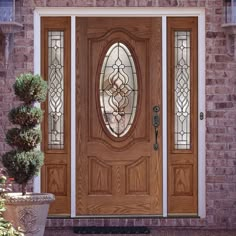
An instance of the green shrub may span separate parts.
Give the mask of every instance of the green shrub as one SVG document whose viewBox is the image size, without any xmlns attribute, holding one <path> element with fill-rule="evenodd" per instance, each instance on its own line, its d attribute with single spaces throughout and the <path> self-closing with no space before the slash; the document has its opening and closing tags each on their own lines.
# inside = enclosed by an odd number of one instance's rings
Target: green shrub
<svg viewBox="0 0 236 236">
<path fill-rule="evenodd" d="M 13 177 L 15 182 L 19 184 L 23 184 L 28 182 L 34 176 L 38 174 L 43 163 L 44 157 L 43 153 L 40 151 L 31 151 L 27 152 L 23 151 L 21 152 L 14 150 L 13 150 L 6 153 L 2 156 L 2 160 L 3 164 L 7 170 L 9 176 Z"/>
<path fill-rule="evenodd" d="M 8 115 L 9 120 L 14 124 L 19 125 L 23 127 L 27 127 L 30 128 L 35 126 L 41 123 L 42 121 L 43 116 L 43 112 L 40 108 L 27 106 L 23 105 L 23 106 L 18 107 L 11 110 Z"/>
<path fill-rule="evenodd" d="M 39 75 L 25 74 L 21 74 L 20 76 L 16 78 L 16 81 L 14 85 L 13 86 L 16 95 L 23 101 L 27 104 L 33 103 L 36 102 L 41 102 L 45 101 L 47 93 L 47 84 Z"/>
<path fill-rule="evenodd" d="M 6 135 L 6 141 L 9 145 L 13 147 L 17 147 L 19 150 L 23 150 L 28 151 L 32 149 L 37 147 L 41 140 L 41 134 L 40 130 L 36 129 L 25 129 L 13 128 L 9 130 L 8 131 Z"/>
<path fill-rule="evenodd" d="M 43 164 L 44 157 L 42 152 L 34 150 L 41 141 L 41 132 L 37 126 L 42 121 L 43 111 L 39 108 L 34 107 L 35 102 L 41 102 L 45 101 L 47 92 L 47 84 L 39 75 L 25 74 L 21 74 L 16 80 L 15 84 L 13 85 L 15 93 L 24 104 L 11 110 L 8 115 L 10 121 L 14 124 L 20 127 L 9 129 L 6 135 L 6 142 L 15 149 L 6 153 L 2 157 L 3 164 L 6 169 L 9 176 L 14 178 L 14 181 L 22 185 L 22 194 L 25 195 L 27 182 L 37 174 Z"/>
</svg>

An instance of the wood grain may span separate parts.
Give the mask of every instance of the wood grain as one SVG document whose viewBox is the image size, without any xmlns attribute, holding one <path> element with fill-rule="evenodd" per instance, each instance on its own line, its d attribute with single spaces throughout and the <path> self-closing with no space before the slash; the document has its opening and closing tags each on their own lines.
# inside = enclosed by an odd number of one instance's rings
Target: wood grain
<svg viewBox="0 0 236 236">
<path fill-rule="evenodd" d="M 197 62 L 198 58 L 197 53 L 197 41 L 198 37 L 197 32 L 197 17 L 190 17 L 186 18 L 176 17 L 167 17 L 167 23 L 168 27 L 167 31 L 168 35 L 167 43 L 168 47 L 168 214 L 180 214 L 184 213 L 197 214 L 198 204 L 197 170 L 198 142 L 198 98 L 197 94 L 198 88 Z M 174 89 L 175 81 L 175 45 L 174 43 L 176 31 L 186 31 L 190 32 L 190 108 L 191 113 L 190 116 L 190 149 L 175 149 L 174 141 L 175 117 L 175 98 L 174 100 L 175 93 Z"/>
<path fill-rule="evenodd" d="M 193 196 L 193 165 L 173 165 L 172 167 L 174 182 L 173 180 L 174 186 L 172 187 L 173 191 L 172 196 Z"/>
<path fill-rule="evenodd" d="M 154 136 L 154 129 L 152 125 L 152 110 L 154 105 L 161 105 L 161 18 L 77 18 L 77 47 L 76 51 L 77 67 L 76 97 L 77 111 L 77 149 L 76 158 L 77 162 L 76 193 L 76 215 L 119 215 L 162 214 L 162 209 L 162 140 L 162 128 L 160 124 L 158 140 L 160 148 L 157 152 L 153 150 Z M 137 71 L 139 94 L 136 116 L 133 126 L 125 136 L 120 138 L 113 137 L 108 131 L 101 116 L 98 85 L 101 68 L 104 56 L 110 45 L 116 42 L 122 42 L 128 47 L 133 57 Z"/>
<path fill-rule="evenodd" d="M 94 194 L 111 194 L 112 192 L 111 188 L 112 172 L 112 166 L 102 161 L 101 161 L 96 157 L 88 157 L 89 171 L 88 176 L 89 174 L 89 178 L 88 181 L 90 185 L 89 186 L 89 191 L 88 193 L 89 195 Z"/>
<path fill-rule="evenodd" d="M 48 80 L 48 31 L 64 31 L 64 114 L 64 148 L 59 150 L 59 149 L 48 148 L 48 101 L 45 102 L 42 107 L 45 112 L 44 115 L 44 120 L 42 124 L 42 128 L 43 138 L 41 147 L 45 154 L 45 160 L 43 168 L 42 166 L 41 179 L 41 192 L 51 192 L 55 194 L 56 200 L 50 205 L 49 214 L 58 214 L 69 215 L 70 213 L 71 190 L 70 189 L 71 184 L 70 175 L 71 150 L 70 152 L 71 134 L 70 121 L 71 117 L 70 112 L 70 86 L 71 82 L 70 71 L 70 56 L 71 46 L 70 44 L 71 40 L 70 17 L 41 17 L 41 74 L 45 80 Z"/>
<path fill-rule="evenodd" d="M 46 174 L 47 180 L 46 182 L 48 183 L 46 192 L 52 193 L 56 195 L 57 196 L 66 196 L 67 194 L 66 188 L 67 184 L 67 169 L 66 165 L 61 165 L 55 164 L 57 165 L 47 165 L 46 168 Z"/>
<path fill-rule="evenodd" d="M 132 163 L 128 165 L 126 165 L 126 194 L 135 194 L 133 195 L 140 194 L 149 194 L 150 184 L 149 179 L 150 181 L 150 166 L 149 161 L 150 157 L 141 157 L 141 158 Z"/>
</svg>

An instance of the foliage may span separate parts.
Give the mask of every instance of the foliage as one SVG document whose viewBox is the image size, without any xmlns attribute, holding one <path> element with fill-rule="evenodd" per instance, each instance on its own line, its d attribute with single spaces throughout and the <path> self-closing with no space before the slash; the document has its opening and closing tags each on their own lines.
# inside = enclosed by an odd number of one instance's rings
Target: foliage
<svg viewBox="0 0 236 236">
<path fill-rule="evenodd" d="M 13 177 L 15 181 L 19 184 L 23 184 L 28 182 L 29 180 L 33 178 L 34 175 L 37 175 L 43 163 L 44 157 L 43 153 L 40 151 L 31 151 L 27 152 L 23 151 L 21 152 L 14 150 L 11 151 L 6 153 L 2 156 L 2 161 L 4 165 L 8 172 L 9 176 Z"/>
<path fill-rule="evenodd" d="M 39 108 L 34 107 L 35 102 L 41 102 L 45 101 L 47 92 L 47 84 L 39 75 L 23 74 L 17 78 L 15 83 L 13 86 L 15 93 L 24 104 L 11 110 L 8 115 L 10 121 L 14 124 L 19 126 L 8 130 L 6 137 L 6 142 L 14 149 L 2 155 L 2 162 L 9 176 L 14 178 L 15 182 L 22 185 L 22 195 L 26 194 L 26 186 L 28 181 L 34 177 L 32 176 L 37 175 L 42 165 L 44 157 L 42 152 L 34 150 L 41 141 L 41 133 L 37 125 L 42 121 L 43 111 Z"/>
<path fill-rule="evenodd" d="M 4 193 L 10 191 L 9 186 L 8 182 L 7 184 L 7 179 L 5 175 L 0 174 L 0 236 L 23 236 L 23 234 L 18 232 L 19 231 L 15 230 L 11 223 L 4 219 L 3 214 L 6 209 L 5 208 L 5 204 Z M 1 173 L 1 168 L 0 171 Z"/>
<path fill-rule="evenodd" d="M 43 115 L 43 113 L 41 109 L 36 107 L 27 106 L 23 105 L 23 106 L 18 107 L 11 110 L 8 115 L 9 120 L 14 124 L 19 125 L 23 127 L 25 126 L 28 127 L 33 127 L 41 123 Z"/>
<path fill-rule="evenodd" d="M 29 73 L 27 74 L 22 74 L 17 78 L 15 83 L 13 86 L 15 93 L 20 99 L 22 102 L 23 100 L 25 104 L 30 104 L 36 102 L 41 102 L 45 101 L 47 93 L 47 83 L 38 75 L 33 75 Z"/>
<path fill-rule="evenodd" d="M 23 150 L 28 151 L 33 149 L 37 147 L 37 144 L 39 144 L 41 140 L 41 134 L 40 130 L 36 129 L 15 128 L 14 128 L 13 128 L 9 130 L 8 131 L 6 135 L 6 141 L 9 145 L 13 147 L 16 146 L 18 150 Z"/>
</svg>

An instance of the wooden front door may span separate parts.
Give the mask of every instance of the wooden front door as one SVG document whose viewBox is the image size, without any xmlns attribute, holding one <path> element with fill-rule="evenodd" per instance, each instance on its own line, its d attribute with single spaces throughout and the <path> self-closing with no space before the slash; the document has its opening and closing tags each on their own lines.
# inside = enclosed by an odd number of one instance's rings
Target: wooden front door
<svg viewBox="0 0 236 236">
<path fill-rule="evenodd" d="M 76 105 L 77 109 L 76 118 L 77 126 L 76 165 L 76 215 L 137 215 L 162 214 L 162 127 L 161 114 L 162 110 L 161 96 L 161 18 L 103 18 L 77 18 L 76 79 Z M 155 110 L 154 106 L 159 106 L 159 110 Z"/>
</svg>

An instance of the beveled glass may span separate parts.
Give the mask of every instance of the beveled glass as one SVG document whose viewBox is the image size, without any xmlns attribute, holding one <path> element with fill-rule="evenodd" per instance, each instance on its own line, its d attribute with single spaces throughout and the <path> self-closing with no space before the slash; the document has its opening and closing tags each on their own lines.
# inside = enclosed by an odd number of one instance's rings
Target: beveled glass
<svg viewBox="0 0 236 236">
<path fill-rule="evenodd" d="M 57 149 L 61 150 L 64 149 L 64 31 L 49 31 L 48 34 L 48 91 L 48 149 Z"/>
<path fill-rule="evenodd" d="M 190 31 L 176 31 L 175 34 L 175 88 L 174 92 L 175 102 L 175 124 L 174 133 L 175 137 L 174 139 L 175 149 L 190 149 L 190 91 L 190 79 L 191 81 L 190 74 Z"/>
<path fill-rule="evenodd" d="M 100 107 L 104 123 L 109 133 L 115 137 L 123 137 L 129 131 L 133 124 L 135 117 L 137 108 L 138 88 L 138 84 L 136 70 L 134 60 L 132 55 L 129 49 L 125 44 L 120 42 L 116 42 L 110 46 L 103 60 L 100 76 L 99 89 L 100 103 Z"/>
</svg>

